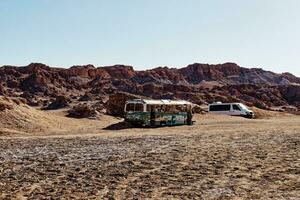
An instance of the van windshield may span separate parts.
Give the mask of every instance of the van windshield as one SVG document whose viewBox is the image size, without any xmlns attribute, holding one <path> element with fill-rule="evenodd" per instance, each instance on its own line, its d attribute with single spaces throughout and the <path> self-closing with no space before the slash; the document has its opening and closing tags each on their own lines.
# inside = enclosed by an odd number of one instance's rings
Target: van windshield
<svg viewBox="0 0 300 200">
<path fill-rule="evenodd" d="M 249 110 L 248 107 L 243 104 L 238 104 L 240 108 L 242 108 L 244 110 Z"/>
</svg>

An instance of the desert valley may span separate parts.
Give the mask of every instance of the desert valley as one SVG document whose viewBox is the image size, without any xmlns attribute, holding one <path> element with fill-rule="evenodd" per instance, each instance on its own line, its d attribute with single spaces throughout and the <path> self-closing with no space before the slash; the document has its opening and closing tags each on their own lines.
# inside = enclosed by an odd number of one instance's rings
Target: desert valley
<svg viewBox="0 0 300 200">
<path fill-rule="evenodd" d="M 4 66 L 0 68 L 0 199 L 193 199 L 300 199 L 300 78 L 288 73 L 278 74 L 260 69 L 246 69 L 232 63 L 217 65 L 193 64 L 181 69 L 162 67 L 144 71 L 136 71 L 130 66 L 95 67 L 91 65 L 70 67 L 69 69 L 55 68 L 42 64 L 34 63 L 24 67 Z M 182 99 L 190 101 L 195 104 L 193 126 L 184 126 L 149 128 L 136 128 L 125 122 L 122 117 L 125 100 L 134 98 L 169 99 Z M 243 102 L 255 112 L 255 119 L 207 114 L 207 104 L 217 101 L 228 102 Z"/>
</svg>

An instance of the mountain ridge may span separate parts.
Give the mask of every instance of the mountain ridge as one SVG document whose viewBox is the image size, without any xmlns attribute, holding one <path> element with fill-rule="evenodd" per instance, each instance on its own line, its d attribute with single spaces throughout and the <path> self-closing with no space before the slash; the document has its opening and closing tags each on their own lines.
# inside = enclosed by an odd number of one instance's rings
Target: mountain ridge
<svg viewBox="0 0 300 200">
<path fill-rule="evenodd" d="M 215 101 L 237 101 L 245 103 L 250 106 L 255 106 L 266 109 L 274 107 L 293 107 L 293 109 L 299 109 L 300 105 L 300 78 L 290 73 L 282 73 L 280 74 L 258 68 L 245 68 L 233 63 L 215 64 L 217 65 L 194 63 L 182 68 L 159 67 L 146 70 L 135 70 L 132 66 L 126 65 L 118 65 L 99 67 L 90 64 L 86 65 L 76 65 L 66 68 L 51 67 L 41 63 L 32 63 L 28 65 L 20 67 L 7 65 L 0 67 L 0 95 L 14 96 L 18 96 L 26 98 L 29 104 L 36 105 L 53 101 L 56 96 L 64 96 L 75 100 L 84 95 L 88 94 L 94 98 L 106 98 L 110 95 L 120 92 L 125 92 L 152 98 L 160 98 L 185 99 L 198 104 L 209 103 Z"/>
</svg>

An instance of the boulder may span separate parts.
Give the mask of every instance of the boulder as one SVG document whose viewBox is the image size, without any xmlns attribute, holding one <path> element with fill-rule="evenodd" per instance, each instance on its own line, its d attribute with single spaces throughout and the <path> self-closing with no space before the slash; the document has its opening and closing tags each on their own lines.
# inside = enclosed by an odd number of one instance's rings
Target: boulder
<svg viewBox="0 0 300 200">
<path fill-rule="evenodd" d="M 93 97 L 91 93 L 87 93 L 87 91 L 84 95 L 80 96 L 81 97 L 77 100 L 82 101 L 92 101 L 93 99 Z"/>
<path fill-rule="evenodd" d="M 99 113 L 96 109 L 89 105 L 85 103 L 83 104 L 79 104 L 72 107 L 68 112 L 68 117 L 79 118 L 92 118 L 94 119 L 99 117 Z"/>
<path fill-rule="evenodd" d="M 57 96 L 56 99 L 45 108 L 47 110 L 51 110 L 63 108 L 68 106 L 70 102 L 70 98 L 69 100 L 67 97 L 60 95 L 61 96 Z"/>
</svg>

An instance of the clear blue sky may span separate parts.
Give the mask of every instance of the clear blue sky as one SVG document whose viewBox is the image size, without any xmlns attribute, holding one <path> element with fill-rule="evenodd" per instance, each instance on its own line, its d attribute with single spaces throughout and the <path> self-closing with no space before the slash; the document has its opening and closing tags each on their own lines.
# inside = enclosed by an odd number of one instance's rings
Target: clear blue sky
<svg viewBox="0 0 300 200">
<path fill-rule="evenodd" d="M 77 64 L 92 64 L 99 66 L 118 64 L 125 64 L 132 65 L 137 69 L 146 69 L 159 66 L 182 67 L 195 62 L 217 64 L 215 63 L 235 62 L 245 67 L 259 67 L 277 72 L 283 72 L 288 71 L 300 76 L 300 0 L 294 0 L 138 0 L 0 0 L 0 65 L 8 64 L 15 65 L 26 65 L 32 62 L 41 62 L 53 66 L 67 67 Z"/>
</svg>

